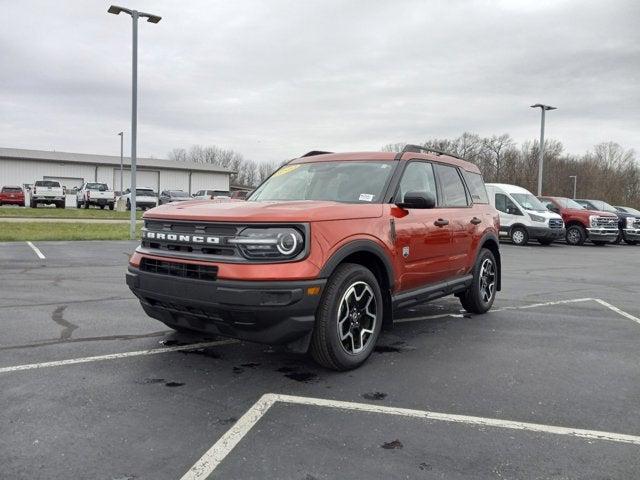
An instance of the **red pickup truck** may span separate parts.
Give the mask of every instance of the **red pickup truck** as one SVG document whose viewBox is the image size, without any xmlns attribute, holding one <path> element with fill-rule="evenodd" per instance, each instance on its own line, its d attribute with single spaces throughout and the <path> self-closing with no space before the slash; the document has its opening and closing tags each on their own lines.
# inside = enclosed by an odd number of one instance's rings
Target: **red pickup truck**
<svg viewBox="0 0 640 480">
<path fill-rule="evenodd" d="M 585 209 L 582 205 L 571 199 L 563 197 L 557 197 L 548 196 L 539 198 L 548 209 L 561 215 L 566 227 L 566 242 L 570 245 L 583 245 L 587 239 L 591 240 L 595 245 L 606 245 L 604 244 L 615 242 L 619 235 L 617 215 L 603 211 L 591 210 Z"/>
<path fill-rule="evenodd" d="M 5 205 L 16 205 L 25 206 L 25 197 L 23 189 L 19 186 L 3 186 L 0 192 L 0 206 Z"/>
<path fill-rule="evenodd" d="M 383 152 L 330 154 L 314 151 L 281 167 L 245 201 L 218 203 L 199 200 L 163 205 L 145 212 L 141 244 L 130 259 L 126 281 L 148 315 L 177 330 L 206 332 L 269 344 L 287 344 L 295 351 L 310 352 L 316 361 L 329 368 L 340 370 L 355 368 L 364 362 L 373 350 L 383 324 L 390 327 L 394 311 L 448 295 L 456 295 L 467 312 L 484 313 L 490 309 L 500 286 L 499 213 L 490 205 L 481 174 L 475 165 L 442 153 L 409 146 L 398 154 Z"/>
</svg>

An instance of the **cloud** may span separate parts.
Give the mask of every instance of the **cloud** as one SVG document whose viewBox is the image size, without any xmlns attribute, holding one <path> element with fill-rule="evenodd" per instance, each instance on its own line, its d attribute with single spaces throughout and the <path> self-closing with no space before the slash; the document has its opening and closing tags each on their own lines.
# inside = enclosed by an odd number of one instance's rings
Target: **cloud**
<svg viewBox="0 0 640 480">
<path fill-rule="evenodd" d="M 466 130 L 488 135 L 508 132 L 520 141 L 538 136 L 539 112 L 528 107 L 540 101 L 560 107 L 548 115 L 548 136 L 562 141 L 570 152 L 581 153 L 597 142 L 612 140 L 634 149 L 640 149 L 640 98 L 637 87 L 640 77 L 640 33 L 636 26 L 640 5 L 633 0 L 608 2 L 562 1 L 304 1 L 254 1 L 226 2 L 139 1 L 134 7 L 163 16 L 159 24 L 140 23 L 139 155 L 163 157 L 171 148 L 199 143 L 234 148 L 257 160 L 284 160 L 310 149 L 349 150 L 377 149 L 387 143 L 457 135 Z M 107 15 L 108 2 L 79 0 L 67 2 L 12 2 L 3 7 L 5 15 L 0 33 L 0 143 L 4 146 L 117 154 L 119 130 L 129 130 L 131 21 L 128 17 Z"/>
</svg>

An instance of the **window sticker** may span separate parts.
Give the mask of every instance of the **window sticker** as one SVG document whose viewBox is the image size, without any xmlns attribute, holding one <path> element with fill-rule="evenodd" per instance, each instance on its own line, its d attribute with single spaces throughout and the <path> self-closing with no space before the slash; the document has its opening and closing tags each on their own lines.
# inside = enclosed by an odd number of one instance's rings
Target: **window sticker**
<svg viewBox="0 0 640 480">
<path fill-rule="evenodd" d="M 287 174 L 295 170 L 301 166 L 297 164 L 295 165 L 291 165 L 285 166 L 280 169 L 275 173 L 272 175 L 275 177 Z"/>
<path fill-rule="evenodd" d="M 365 193 L 361 193 L 359 196 L 359 201 L 365 201 L 370 202 L 373 200 L 374 196 L 375 195 Z"/>
</svg>

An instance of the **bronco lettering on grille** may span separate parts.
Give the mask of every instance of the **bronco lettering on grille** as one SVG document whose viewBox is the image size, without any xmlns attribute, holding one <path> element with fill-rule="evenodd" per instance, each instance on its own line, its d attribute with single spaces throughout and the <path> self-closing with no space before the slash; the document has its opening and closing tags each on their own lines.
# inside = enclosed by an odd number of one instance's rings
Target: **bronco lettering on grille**
<svg viewBox="0 0 640 480">
<path fill-rule="evenodd" d="M 213 236 L 196 235 L 174 234 L 149 231 L 143 231 L 142 236 L 146 239 L 150 239 L 170 241 L 174 241 L 184 243 L 211 244 L 220 244 L 220 238 Z"/>
</svg>

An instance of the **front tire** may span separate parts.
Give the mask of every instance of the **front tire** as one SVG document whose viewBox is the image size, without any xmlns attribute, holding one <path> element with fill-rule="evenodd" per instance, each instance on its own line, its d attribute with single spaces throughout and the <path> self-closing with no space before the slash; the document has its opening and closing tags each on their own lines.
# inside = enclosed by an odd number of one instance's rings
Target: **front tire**
<svg viewBox="0 0 640 480">
<path fill-rule="evenodd" d="M 565 236 L 567 244 L 574 246 L 579 246 L 583 245 L 587 237 L 585 229 L 580 225 L 573 225 L 567 228 Z"/>
<path fill-rule="evenodd" d="M 470 313 L 482 314 L 491 309 L 496 296 L 498 276 L 498 266 L 494 255 L 489 249 L 481 249 L 478 256 L 474 267 L 473 280 L 471 286 L 459 298 L 463 308 Z"/>
<path fill-rule="evenodd" d="M 376 278 L 370 270 L 360 265 L 347 263 L 339 266 L 328 280 L 319 306 L 316 313 L 316 320 L 310 347 L 310 352 L 315 361 L 327 368 L 342 371 L 357 368 L 365 362 L 373 350 L 381 330 L 383 315 L 383 304 L 381 291 Z"/>
<path fill-rule="evenodd" d="M 514 245 L 519 246 L 523 246 L 527 245 L 528 241 L 528 233 L 525 228 L 521 227 L 514 227 L 510 233 L 510 237 Z"/>
</svg>

